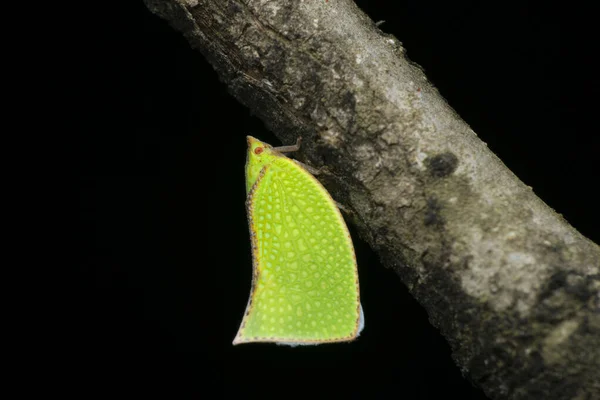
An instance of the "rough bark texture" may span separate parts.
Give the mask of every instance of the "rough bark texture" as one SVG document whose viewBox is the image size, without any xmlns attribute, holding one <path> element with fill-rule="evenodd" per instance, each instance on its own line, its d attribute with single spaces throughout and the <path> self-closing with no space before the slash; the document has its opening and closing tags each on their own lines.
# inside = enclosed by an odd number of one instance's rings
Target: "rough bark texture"
<svg viewBox="0 0 600 400">
<path fill-rule="evenodd" d="M 381 32 L 350 0 L 323 1 L 311 0 L 145 0 L 151 11 L 166 19 L 209 59 L 233 95 L 255 112 L 286 143 L 294 143 L 297 136 L 302 135 L 304 162 L 327 171 L 319 178 L 351 212 L 361 234 L 380 255 L 385 265 L 396 271 L 450 343 L 454 359 L 467 377 L 494 399 L 600 399 L 600 248 L 577 232 L 518 180 L 444 101 L 419 68 L 405 58 L 400 41 Z"/>
</svg>

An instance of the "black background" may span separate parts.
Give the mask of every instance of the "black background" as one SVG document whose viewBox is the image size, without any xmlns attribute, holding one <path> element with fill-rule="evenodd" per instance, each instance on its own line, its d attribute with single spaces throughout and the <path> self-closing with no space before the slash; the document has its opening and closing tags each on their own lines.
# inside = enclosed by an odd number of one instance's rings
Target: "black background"
<svg viewBox="0 0 600 400">
<path fill-rule="evenodd" d="M 231 97 L 210 65 L 169 24 L 148 12 L 141 1 L 123 1 L 95 10 L 95 23 L 74 21 L 73 31 L 85 35 L 89 44 L 81 47 L 81 95 L 88 99 L 81 152 L 80 233 L 77 246 L 82 251 L 73 294 L 65 308 L 64 352 L 84 393 L 111 392 L 143 394 L 165 389 L 175 398 L 207 395 L 228 398 L 235 396 L 286 397 L 301 394 L 319 397 L 434 399 L 442 398 L 483 399 L 483 394 L 468 383 L 451 360 L 449 347 L 393 272 L 385 269 L 352 229 L 357 253 L 367 328 L 355 343 L 290 349 L 268 344 L 231 346 L 247 301 L 252 266 L 244 205 L 245 135 L 250 134 L 277 146 L 281 144 L 248 110 Z M 587 237 L 600 243 L 598 200 L 598 141 L 592 120 L 598 104 L 590 94 L 589 52 L 569 52 L 561 31 L 561 18 L 528 2 L 444 2 L 434 6 L 422 1 L 356 1 L 373 20 L 386 20 L 381 29 L 396 36 L 405 45 L 409 58 L 419 64 L 449 103 L 515 174 Z"/>
</svg>

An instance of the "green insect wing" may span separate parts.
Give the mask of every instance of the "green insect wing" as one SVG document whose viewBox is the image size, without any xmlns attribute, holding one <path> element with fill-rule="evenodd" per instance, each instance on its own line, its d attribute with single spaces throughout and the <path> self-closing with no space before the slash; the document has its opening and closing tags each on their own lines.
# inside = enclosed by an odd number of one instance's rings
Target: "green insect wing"
<svg viewBox="0 0 600 400">
<path fill-rule="evenodd" d="M 247 208 L 252 246 L 253 268 L 251 295 L 242 322 L 233 344 L 256 342 L 272 342 L 280 344 L 301 345 L 353 341 L 365 325 L 359 295 L 359 285 L 355 254 L 351 238 L 340 211 L 324 187 L 297 162 L 283 155 L 281 151 L 292 151 L 289 147 L 275 148 L 248 135 L 248 157 L 246 166 Z"/>
</svg>

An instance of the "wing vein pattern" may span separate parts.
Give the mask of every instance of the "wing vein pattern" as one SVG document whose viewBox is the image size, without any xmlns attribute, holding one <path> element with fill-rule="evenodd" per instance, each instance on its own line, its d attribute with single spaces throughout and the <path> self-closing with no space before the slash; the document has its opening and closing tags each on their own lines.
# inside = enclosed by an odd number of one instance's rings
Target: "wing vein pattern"
<svg viewBox="0 0 600 400">
<path fill-rule="evenodd" d="M 304 171 L 291 160 L 283 157 L 269 167 L 251 193 L 249 216 L 257 239 L 254 251 L 256 274 L 251 303 L 244 318 L 244 336 L 253 341 L 321 342 L 351 340 L 356 336 L 360 311 L 356 262 L 351 240 L 339 211 L 330 197 L 317 180 Z"/>
</svg>

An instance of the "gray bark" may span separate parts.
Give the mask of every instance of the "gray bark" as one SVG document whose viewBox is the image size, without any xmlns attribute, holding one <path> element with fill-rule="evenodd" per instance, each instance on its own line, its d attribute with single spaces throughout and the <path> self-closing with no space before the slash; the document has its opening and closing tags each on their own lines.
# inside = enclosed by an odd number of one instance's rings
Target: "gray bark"
<svg viewBox="0 0 600 400">
<path fill-rule="evenodd" d="M 600 248 L 575 230 L 513 175 L 446 103 L 419 68 L 406 59 L 400 41 L 384 33 L 349 0 L 324 1 L 280 0 L 145 0 L 148 8 L 171 23 L 211 62 L 233 95 L 260 117 L 288 145 L 302 135 L 304 162 L 325 171 L 319 178 L 338 200 L 353 212 L 351 218 L 386 266 L 395 270 L 452 346 L 453 357 L 465 375 L 493 399 L 600 399 Z"/>
</svg>

